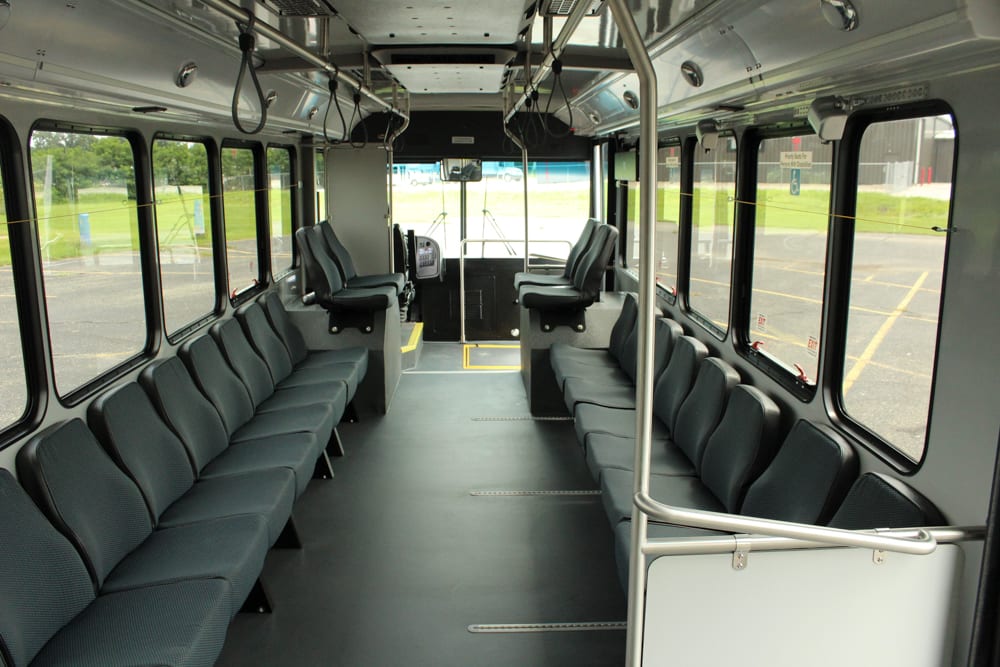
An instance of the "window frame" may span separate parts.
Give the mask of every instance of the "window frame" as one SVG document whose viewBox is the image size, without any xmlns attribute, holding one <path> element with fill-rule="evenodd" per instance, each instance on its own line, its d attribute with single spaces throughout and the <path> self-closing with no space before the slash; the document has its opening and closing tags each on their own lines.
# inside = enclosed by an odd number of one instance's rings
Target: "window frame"
<svg viewBox="0 0 1000 667">
<path fill-rule="evenodd" d="M 294 240 L 296 231 L 302 226 L 300 197 L 302 197 L 302 180 L 299 173 L 298 151 L 295 146 L 290 144 L 268 143 L 264 150 L 266 164 L 268 150 L 287 150 L 289 157 L 289 164 L 291 223 L 289 242 L 291 246 L 292 257 L 290 265 L 279 270 L 277 274 L 271 261 L 270 232 L 270 204 L 268 208 L 268 232 L 267 236 L 269 267 L 269 274 L 272 282 L 276 283 L 298 270 L 300 261 L 297 246 Z M 268 180 L 267 196 L 270 200 L 270 186 Z"/>
<path fill-rule="evenodd" d="M 29 197 L 30 173 L 24 168 L 29 164 L 16 130 L 4 117 L 0 115 L 0 185 L 3 189 L 11 259 L 13 283 L 26 396 L 21 416 L 0 428 L 0 451 L 39 426 L 49 393 L 45 368 L 46 363 L 43 340 L 45 333 L 39 313 L 45 304 L 38 298 L 41 293 L 37 276 L 33 268 L 33 237 L 37 225 L 32 217 L 33 206 Z M 32 222 L 10 226 L 10 220 Z M 39 341 L 38 345 L 28 345 L 27 341 Z"/>
<path fill-rule="evenodd" d="M 224 187 L 220 190 L 222 194 L 220 200 L 223 242 L 221 246 L 224 256 L 225 291 L 230 303 L 234 308 L 254 298 L 268 288 L 270 273 L 270 252 L 268 239 L 269 229 L 268 194 L 266 185 L 266 152 L 263 145 L 257 142 L 233 139 L 224 139 L 220 148 L 219 161 L 220 187 L 224 179 L 222 155 L 226 149 L 249 149 L 253 155 L 254 201 L 254 208 L 258 272 L 253 284 L 230 290 L 228 264 L 228 240 L 224 210 L 225 198 Z"/>
<path fill-rule="evenodd" d="M 823 289 L 824 302 L 820 306 L 819 340 L 821 346 L 817 360 L 817 376 L 814 383 L 805 382 L 796 370 L 764 350 L 754 349 L 751 340 L 751 313 L 756 237 L 756 213 L 759 151 L 762 141 L 815 133 L 807 123 L 792 126 L 747 128 L 742 137 L 742 152 L 738 162 L 738 203 L 736 213 L 736 255 L 734 259 L 734 277 L 740 288 L 733 291 L 735 321 L 732 326 L 734 347 L 740 355 L 804 403 L 811 402 L 818 392 L 823 372 L 824 332 L 827 320 L 827 286 L 831 272 L 829 257 L 832 240 L 832 214 L 836 192 L 835 187 L 839 153 L 839 142 L 833 142 L 830 188 L 828 203 Z"/>
<path fill-rule="evenodd" d="M 716 339 L 723 341 L 734 328 L 733 311 L 736 284 L 735 275 L 738 239 L 736 235 L 740 207 L 739 202 L 740 188 L 743 181 L 740 170 L 743 151 L 740 141 L 740 136 L 733 131 L 727 130 L 719 134 L 719 142 L 732 139 L 736 144 L 736 151 L 733 195 L 735 199 L 733 218 L 730 222 L 733 238 L 730 250 L 730 278 L 726 329 L 722 329 L 703 314 L 691 306 L 690 301 L 691 292 L 692 246 L 694 235 L 693 210 L 694 198 L 695 152 L 699 143 L 696 137 L 690 135 L 685 142 L 682 155 L 681 198 L 681 216 L 678 249 L 678 291 L 684 295 L 680 301 L 683 312 L 694 322 Z"/>
<path fill-rule="evenodd" d="M 72 124 L 40 118 L 31 126 L 27 139 L 28 153 L 27 158 L 32 217 L 36 222 L 33 231 L 37 247 L 41 248 L 41 241 L 38 237 L 37 212 L 34 205 L 36 198 L 30 146 L 32 136 L 37 132 L 50 132 L 97 135 L 122 138 L 129 142 L 133 158 L 133 173 L 135 181 L 137 238 L 139 243 L 139 267 L 144 305 L 145 327 L 145 342 L 138 352 L 64 394 L 60 394 L 55 383 L 50 390 L 62 407 L 74 407 L 86 401 L 118 379 L 141 366 L 157 354 L 163 327 L 159 297 L 159 281 L 156 233 L 154 224 L 150 153 L 144 138 L 138 131 L 117 127 Z M 46 326 L 49 321 L 49 310 L 45 287 L 45 271 L 39 257 L 39 275 L 42 298 L 38 309 L 43 310 Z M 52 369 L 55 379 L 55 364 L 49 339 L 51 328 L 47 326 L 42 335 L 47 345 L 47 362 Z"/>
<path fill-rule="evenodd" d="M 948 271 L 950 260 L 951 233 L 945 240 L 941 287 L 927 415 L 921 457 L 915 460 L 870 428 L 852 417 L 845 408 L 842 389 L 845 363 L 854 251 L 854 217 L 857 206 L 857 192 L 862 141 L 866 130 L 874 123 L 911 119 L 939 115 L 951 115 L 955 131 L 952 170 L 951 195 L 949 201 L 948 228 L 953 227 L 954 199 L 960 141 L 957 116 L 951 106 L 938 99 L 910 104 L 859 110 L 848 119 L 840 145 L 839 159 L 834 169 L 835 195 L 832 213 L 828 272 L 836 271 L 833 281 L 828 281 L 830 291 L 828 302 L 830 324 L 827 328 L 826 349 L 822 353 L 825 403 L 828 415 L 833 423 L 902 474 L 916 473 L 927 458 L 928 438 L 932 424 L 940 358 L 942 313 L 948 287 Z"/>
<path fill-rule="evenodd" d="M 182 135 L 161 132 L 157 132 L 150 138 L 149 149 L 151 178 L 155 178 L 154 147 L 156 141 L 172 141 L 198 143 L 205 147 L 208 170 L 208 195 L 209 199 L 206 224 L 211 228 L 212 236 L 213 293 L 214 301 L 210 311 L 172 332 L 168 332 L 166 326 L 165 311 L 163 315 L 163 328 L 164 336 L 168 343 L 175 345 L 224 315 L 226 298 L 224 258 L 225 258 L 225 245 L 218 242 L 221 226 L 221 159 L 218 145 L 210 136 Z M 156 218 L 154 205 L 154 219 L 157 225 L 154 234 L 156 238 L 156 257 L 160 307 L 163 308 L 162 269 L 159 259 L 159 245 L 158 226 L 159 222 Z"/>
</svg>

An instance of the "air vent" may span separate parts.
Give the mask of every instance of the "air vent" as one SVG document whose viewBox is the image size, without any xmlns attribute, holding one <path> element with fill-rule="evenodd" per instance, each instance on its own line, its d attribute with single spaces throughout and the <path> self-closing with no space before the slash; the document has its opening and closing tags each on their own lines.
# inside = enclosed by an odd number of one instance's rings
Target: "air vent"
<svg viewBox="0 0 1000 667">
<path fill-rule="evenodd" d="M 589 3 L 590 7 L 585 16 L 594 16 L 601 12 L 604 6 L 604 0 L 543 0 L 542 5 L 541 12 L 543 16 L 562 17 L 569 16 L 579 2 Z"/>
<path fill-rule="evenodd" d="M 278 9 L 280 16 L 303 17 L 315 17 L 336 16 L 338 12 L 325 0 L 270 0 L 268 1 Z"/>
</svg>

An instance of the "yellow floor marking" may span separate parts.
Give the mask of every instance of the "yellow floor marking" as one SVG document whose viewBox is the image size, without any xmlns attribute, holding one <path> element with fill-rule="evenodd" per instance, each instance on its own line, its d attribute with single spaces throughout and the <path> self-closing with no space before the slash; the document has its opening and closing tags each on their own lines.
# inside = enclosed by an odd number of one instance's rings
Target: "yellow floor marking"
<svg viewBox="0 0 1000 667">
<path fill-rule="evenodd" d="M 912 300 L 920 290 L 920 288 L 928 276 L 928 272 L 924 271 L 872 338 L 856 362 L 844 378 L 842 386 L 842 394 L 846 395 L 863 370 L 871 360 L 896 322 Z"/>
<path fill-rule="evenodd" d="M 520 370 L 520 364 L 516 365 L 473 365 L 471 362 L 471 348 L 478 348 L 511 349 L 520 349 L 520 344 L 465 344 L 463 347 L 463 369 L 468 370 Z"/>
<path fill-rule="evenodd" d="M 422 333 L 423 326 L 423 322 L 417 322 L 413 328 L 409 337 L 407 344 L 401 347 L 401 353 L 405 354 L 416 349 Z"/>
</svg>

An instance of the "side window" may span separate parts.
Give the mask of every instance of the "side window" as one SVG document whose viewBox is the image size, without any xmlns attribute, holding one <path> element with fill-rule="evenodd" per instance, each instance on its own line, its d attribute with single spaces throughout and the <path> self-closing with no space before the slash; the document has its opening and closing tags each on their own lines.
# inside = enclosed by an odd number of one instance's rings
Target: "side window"
<svg viewBox="0 0 1000 667">
<path fill-rule="evenodd" d="M 293 260 L 292 250 L 293 246 L 293 197 L 295 178 L 291 149 L 286 148 L 272 147 L 267 149 L 267 154 L 270 231 L 271 272 L 274 277 L 288 272 L 292 268 Z"/>
<path fill-rule="evenodd" d="M 680 193 L 681 149 L 679 145 L 660 148 L 657 155 L 656 229 L 656 280 L 658 285 L 666 290 L 669 295 L 676 295 L 678 238 L 680 207 Z M 629 181 L 628 186 L 627 225 L 628 246 L 626 259 L 627 267 L 639 269 L 639 226 L 638 203 L 640 184 L 636 181 Z"/>
<path fill-rule="evenodd" d="M 325 168 L 326 164 L 325 155 L 322 150 L 316 150 L 314 156 L 314 165 L 316 200 L 315 204 L 316 216 L 316 223 L 328 219 L 326 204 L 326 196 L 325 189 L 326 181 Z"/>
<path fill-rule="evenodd" d="M 754 213 L 754 240 L 749 321 L 746 325 L 752 347 L 797 375 L 805 384 L 814 384 L 817 376 L 831 187 L 832 145 L 822 143 L 813 135 L 762 139 L 758 147 L 756 202 Z"/>
<path fill-rule="evenodd" d="M 170 335 L 212 312 L 216 302 L 216 294 L 212 244 L 212 227 L 210 219 L 209 160 L 206 145 L 197 142 L 156 139 L 153 143 L 152 154 L 158 246 L 166 333 Z"/>
<path fill-rule="evenodd" d="M 944 115 L 879 122 L 868 125 L 861 139 L 854 228 L 853 261 L 841 393 L 842 408 L 849 418 L 868 428 L 916 462 L 923 456 L 932 388 L 947 234 L 941 232 L 949 226 L 955 134 L 952 116 Z"/>
<path fill-rule="evenodd" d="M 701 320 L 702 324 L 722 337 L 728 328 L 735 203 L 736 139 L 730 136 L 722 136 L 715 149 L 707 150 L 700 145 L 695 145 L 690 256 L 690 282 L 688 288 L 688 306 Z"/>
<path fill-rule="evenodd" d="M 13 423 L 23 416 L 27 408 L 28 398 L 22 343 L 18 325 L 18 316 L 9 237 L 8 224 L 19 224 L 8 219 L 7 200 L 4 190 L 3 171 L 0 167 L 0 292 L 3 296 L 0 300 L 0 345 L 2 349 L 0 356 L 0 390 L 5 398 L 0 404 L 0 429 Z"/>
<path fill-rule="evenodd" d="M 36 131 L 31 134 L 30 153 L 53 369 L 57 393 L 63 396 L 143 351 L 147 337 L 140 257 L 134 155 L 130 142 L 122 136 L 44 131 Z"/>
<path fill-rule="evenodd" d="M 228 273 L 228 290 L 231 297 L 259 282 L 259 267 L 256 214 L 255 161 L 254 151 L 248 148 L 225 147 L 222 151 L 223 197 Z"/>
</svg>

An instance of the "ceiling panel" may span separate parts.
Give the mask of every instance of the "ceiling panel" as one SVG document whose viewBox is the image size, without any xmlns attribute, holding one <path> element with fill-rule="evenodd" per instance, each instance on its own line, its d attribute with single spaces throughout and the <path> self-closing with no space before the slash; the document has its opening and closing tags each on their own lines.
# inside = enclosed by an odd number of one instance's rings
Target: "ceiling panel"
<svg viewBox="0 0 1000 667">
<path fill-rule="evenodd" d="M 342 18 L 361 34 L 369 43 L 387 45 L 413 43 L 447 45 L 461 44 L 506 45 L 514 44 L 525 21 L 525 13 L 532 0 L 489 0 L 475 3 L 475 11 L 469 11 L 469 0 L 454 0 L 442 2 L 438 0 L 337 0 L 335 5 Z"/>
</svg>

